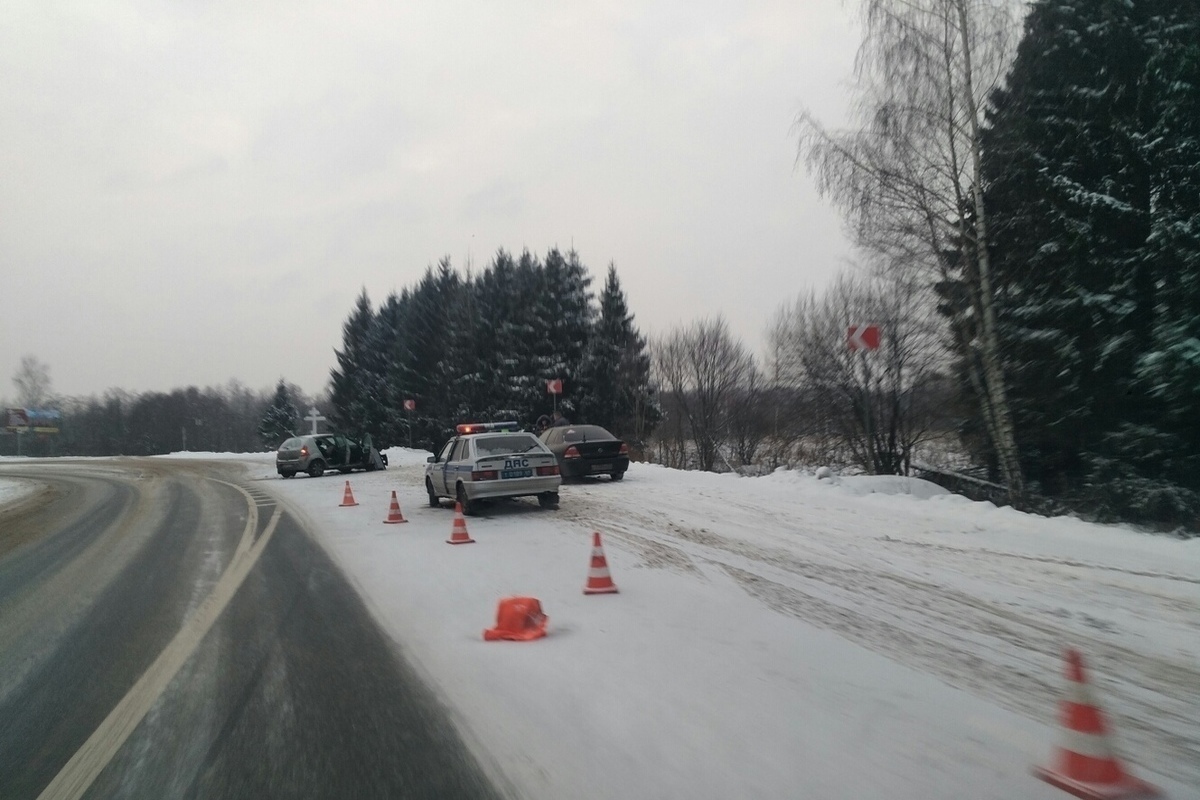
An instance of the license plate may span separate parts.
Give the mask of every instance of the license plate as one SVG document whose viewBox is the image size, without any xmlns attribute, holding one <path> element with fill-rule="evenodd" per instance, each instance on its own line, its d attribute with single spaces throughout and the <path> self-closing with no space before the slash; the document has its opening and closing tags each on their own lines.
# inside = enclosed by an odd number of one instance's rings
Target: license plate
<svg viewBox="0 0 1200 800">
<path fill-rule="evenodd" d="M 612 470 L 612 464 L 596 464 L 592 465 L 591 470 L 598 472 L 606 472 Z"/>
<path fill-rule="evenodd" d="M 508 479 L 532 477 L 533 472 L 532 469 L 517 469 L 515 470 L 505 470 L 501 471 L 500 475 L 502 479 Z"/>
</svg>

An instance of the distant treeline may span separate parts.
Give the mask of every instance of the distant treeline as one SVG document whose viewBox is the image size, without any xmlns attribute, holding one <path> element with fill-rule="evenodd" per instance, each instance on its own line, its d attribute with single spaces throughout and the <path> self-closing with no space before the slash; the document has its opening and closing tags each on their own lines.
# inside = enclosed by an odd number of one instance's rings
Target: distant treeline
<svg viewBox="0 0 1200 800">
<path fill-rule="evenodd" d="M 263 436 L 259 433 L 272 397 L 270 392 L 254 391 L 233 380 L 225 387 L 187 388 L 166 392 L 132 393 L 113 389 L 100 396 L 78 398 L 58 397 L 53 402 L 62 412 L 61 433 L 49 435 L 22 435 L 20 445 L 22 454 L 32 456 L 55 455 L 91 456 L 154 455 L 184 450 L 222 452 L 256 452 L 277 447 L 276 435 Z M 16 435 L 0 436 L 0 454 L 14 455 L 18 444 Z M 301 403 L 307 402 L 299 388 L 281 383 L 290 397 Z"/>
</svg>

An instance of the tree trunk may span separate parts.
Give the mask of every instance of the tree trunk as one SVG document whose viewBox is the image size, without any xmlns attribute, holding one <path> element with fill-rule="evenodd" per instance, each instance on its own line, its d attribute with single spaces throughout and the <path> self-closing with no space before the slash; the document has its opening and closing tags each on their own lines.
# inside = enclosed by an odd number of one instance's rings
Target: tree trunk
<svg viewBox="0 0 1200 800">
<path fill-rule="evenodd" d="M 975 215 L 976 251 L 981 318 L 978 333 L 980 356 L 986 393 L 993 414 L 994 444 L 1011 502 L 1017 503 L 1024 496 L 1024 482 L 1015 437 L 1015 430 L 1007 397 L 1001 362 L 988 248 L 987 219 L 983 198 L 978 105 L 974 96 L 971 46 L 965 0 L 956 0 L 964 62 L 964 91 L 971 130 L 972 197 Z"/>
</svg>

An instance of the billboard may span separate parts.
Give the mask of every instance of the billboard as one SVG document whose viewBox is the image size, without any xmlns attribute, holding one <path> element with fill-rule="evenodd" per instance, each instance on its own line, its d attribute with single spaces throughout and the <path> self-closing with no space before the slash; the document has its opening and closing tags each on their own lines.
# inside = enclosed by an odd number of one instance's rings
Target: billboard
<svg viewBox="0 0 1200 800">
<path fill-rule="evenodd" d="M 5 411 L 5 429 L 9 432 L 56 434 L 60 432 L 61 412 L 55 409 L 38 409 L 10 408 Z"/>
</svg>

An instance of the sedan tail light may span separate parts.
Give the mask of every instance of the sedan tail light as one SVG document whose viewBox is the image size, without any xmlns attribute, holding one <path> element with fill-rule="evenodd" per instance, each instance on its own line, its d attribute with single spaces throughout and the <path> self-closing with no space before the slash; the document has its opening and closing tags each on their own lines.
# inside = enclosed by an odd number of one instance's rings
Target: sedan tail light
<svg viewBox="0 0 1200 800">
<path fill-rule="evenodd" d="M 498 478 L 498 471 L 494 470 L 486 470 L 482 471 L 472 471 L 471 476 L 473 481 L 494 480 Z"/>
<path fill-rule="evenodd" d="M 629 447 L 627 443 L 622 442 L 619 449 L 619 455 L 628 455 L 629 451 Z"/>
<path fill-rule="evenodd" d="M 536 474 L 539 476 L 550 476 L 559 474 L 559 468 L 557 464 L 550 466 L 537 467 Z"/>
<path fill-rule="evenodd" d="M 580 454 L 577 448 L 573 445 L 568 447 L 564 453 L 564 458 L 579 458 Z"/>
</svg>

